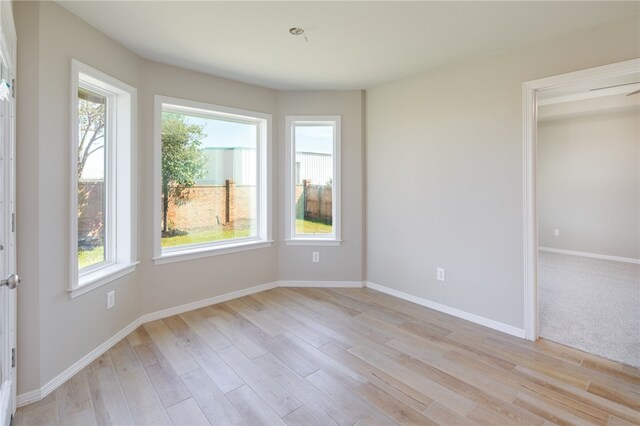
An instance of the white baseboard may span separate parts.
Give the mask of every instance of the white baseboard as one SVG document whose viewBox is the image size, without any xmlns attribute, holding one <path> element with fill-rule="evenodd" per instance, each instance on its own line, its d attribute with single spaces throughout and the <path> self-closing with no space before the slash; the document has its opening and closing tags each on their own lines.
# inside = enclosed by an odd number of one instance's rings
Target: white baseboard
<svg viewBox="0 0 640 426">
<path fill-rule="evenodd" d="M 524 329 L 519 328 L 468 312 L 413 295 L 367 281 L 366 287 L 407 301 L 451 315 L 477 324 L 521 338 L 525 337 Z"/>
<path fill-rule="evenodd" d="M 278 282 L 272 282 L 236 291 L 229 293 L 200 300 L 193 302 L 143 315 L 139 319 L 141 324 L 169 317 L 211 305 L 220 303 L 271 289 L 278 287 Z"/>
<path fill-rule="evenodd" d="M 547 252 L 577 256 L 593 258 L 627 263 L 636 264 L 640 264 L 640 259 L 622 257 L 606 255 L 584 252 L 568 250 L 560 249 L 545 247 L 539 247 L 539 251 Z"/>
<path fill-rule="evenodd" d="M 44 398 L 77 373 L 92 362 L 141 325 L 148 322 L 161 319 L 193 310 L 260 292 L 279 287 L 300 287 L 351 288 L 364 286 L 363 281 L 276 281 L 220 295 L 142 315 L 62 372 L 44 385 L 39 389 L 23 393 L 17 396 L 17 406 L 20 407 Z"/>
<path fill-rule="evenodd" d="M 47 396 L 70 378 L 112 347 L 142 324 L 138 318 L 87 354 L 71 366 L 48 382 L 38 390 L 33 391 L 17 395 L 17 406 L 20 407 L 39 400 Z"/>
<path fill-rule="evenodd" d="M 312 287 L 321 288 L 361 288 L 365 286 L 363 281 L 297 281 L 285 280 L 277 282 L 279 287 L 286 287 L 309 288 L 314 288 Z"/>
<path fill-rule="evenodd" d="M 273 282 L 213 297 L 200 300 L 190 303 L 146 314 L 139 317 L 99 346 L 94 349 L 82 358 L 37 390 L 24 393 L 17 396 L 17 406 L 20 407 L 44 398 L 82 369 L 88 365 L 141 325 L 145 323 L 190 311 L 214 304 L 220 303 L 237 298 L 271 289 L 278 286 L 278 282 Z"/>
</svg>

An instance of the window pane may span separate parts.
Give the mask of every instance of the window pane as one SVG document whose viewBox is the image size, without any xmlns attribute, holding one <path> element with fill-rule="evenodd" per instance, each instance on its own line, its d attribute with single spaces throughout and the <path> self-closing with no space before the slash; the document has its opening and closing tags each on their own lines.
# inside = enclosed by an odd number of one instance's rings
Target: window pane
<svg viewBox="0 0 640 426">
<path fill-rule="evenodd" d="M 257 148 L 258 124 L 223 120 L 216 118 L 164 111 L 162 117 L 162 190 L 161 199 L 162 247 L 173 247 L 257 236 Z"/>
<path fill-rule="evenodd" d="M 80 269 L 105 261 L 105 242 L 106 189 L 105 185 L 106 169 L 105 144 L 106 138 L 106 112 L 107 98 L 85 89 L 78 89 L 78 167 L 78 265 Z"/>
<path fill-rule="evenodd" d="M 333 169 L 334 127 L 329 125 L 294 125 L 295 166 L 294 171 L 295 189 L 295 206 L 296 234 L 324 234 L 333 232 L 332 204 L 333 200 Z"/>
</svg>

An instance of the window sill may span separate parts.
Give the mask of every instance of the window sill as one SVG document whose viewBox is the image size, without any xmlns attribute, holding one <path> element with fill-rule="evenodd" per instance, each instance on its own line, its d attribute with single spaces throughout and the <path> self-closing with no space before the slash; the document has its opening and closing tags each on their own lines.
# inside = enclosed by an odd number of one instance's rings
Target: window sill
<svg viewBox="0 0 640 426">
<path fill-rule="evenodd" d="M 184 261 L 208 257 L 259 249 L 271 247 L 273 242 L 272 240 L 260 240 L 255 241 L 236 243 L 219 246 L 211 246 L 172 251 L 163 253 L 161 256 L 153 258 L 155 265 Z"/>
<path fill-rule="evenodd" d="M 335 239 L 331 239 L 309 238 L 305 239 L 299 238 L 301 239 L 293 239 L 285 240 L 285 245 L 296 246 L 341 246 L 342 240 Z"/>
<path fill-rule="evenodd" d="M 139 262 L 135 262 L 126 264 L 116 264 L 94 271 L 79 278 L 79 287 L 69 290 L 71 299 L 79 296 L 133 272 Z"/>
</svg>

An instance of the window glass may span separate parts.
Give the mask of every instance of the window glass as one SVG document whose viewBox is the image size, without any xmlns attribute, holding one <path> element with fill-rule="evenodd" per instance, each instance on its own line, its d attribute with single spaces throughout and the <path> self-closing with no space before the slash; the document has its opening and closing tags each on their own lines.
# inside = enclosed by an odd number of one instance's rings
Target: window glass
<svg viewBox="0 0 640 426">
<path fill-rule="evenodd" d="M 107 117 L 107 97 L 80 87 L 78 91 L 78 153 L 77 164 L 78 186 L 78 204 L 77 208 L 78 222 L 78 268 L 83 269 L 106 261 L 107 195 L 106 179 L 107 169 L 106 165 Z"/>
<path fill-rule="evenodd" d="M 69 227 L 69 291 L 72 298 L 79 296 L 127 274 L 135 270 L 134 258 L 136 249 L 134 212 L 136 203 L 133 156 L 135 140 L 135 117 L 136 89 L 72 58 L 71 63 L 71 78 L 72 92 L 69 148 L 71 155 L 69 179 L 70 210 Z"/>
<path fill-rule="evenodd" d="M 164 104 L 162 113 L 161 128 L 162 160 L 161 169 L 162 178 L 161 191 L 161 248 L 168 248 L 248 238 L 258 237 L 257 157 L 259 126 L 254 122 L 223 118 L 212 114 L 178 111 Z"/>
<path fill-rule="evenodd" d="M 334 159 L 334 127 L 330 125 L 296 124 L 293 130 L 295 161 L 294 177 L 295 191 L 294 199 L 295 207 L 295 234 L 331 234 L 333 230 L 333 187 L 334 173 L 333 169 Z"/>
</svg>

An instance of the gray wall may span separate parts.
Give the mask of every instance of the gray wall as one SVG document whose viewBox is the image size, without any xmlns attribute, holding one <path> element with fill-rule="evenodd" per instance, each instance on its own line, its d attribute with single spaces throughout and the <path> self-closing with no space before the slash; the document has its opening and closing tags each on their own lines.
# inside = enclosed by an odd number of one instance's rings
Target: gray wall
<svg viewBox="0 0 640 426">
<path fill-rule="evenodd" d="M 17 313 L 18 333 L 17 338 L 18 352 L 17 374 L 18 380 L 18 393 L 39 387 L 40 379 L 40 311 L 39 307 L 40 273 L 38 266 L 40 257 L 38 240 L 39 230 L 40 205 L 38 185 L 40 174 L 39 136 L 40 138 L 38 97 L 39 91 L 39 27 L 32 22 L 38 22 L 40 10 L 37 3 L 27 2 L 13 2 L 17 37 L 20 41 L 17 52 L 17 68 L 20 72 L 16 87 L 18 96 L 16 107 L 17 122 L 16 130 L 18 141 L 16 149 L 17 159 L 26 158 L 28 162 L 18 162 L 17 173 L 18 188 L 16 196 L 17 234 L 17 269 L 23 282 L 17 289 L 18 299 Z M 29 238 L 23 238 L 28 230 Z"/>
<path fill-rule="evenodd" d="M 18 291 L 18 394 L 38 389 L 141 315 L 270 282 L 283 278 L 297 279 L 362 280 L 362 153 L 362 92 L 325 92 L 315 95 L 290 92 L 280 95 L 276 91 L 144 60 L 110 39 L 53 2 L 14 2 L 18 36 L 18 109 L 17 132 L 18 158 L 18 269 L 25 279 Z M 274 247 L 156 266 L 153 262 L 153 205 L 160 200 L 148 189 L 153 187 L 153 97 L 155 93 L 272 114 L 273 225 Z M 135 273 L 73 299 L 68 294 L 69 201 L 70 59 L 74 58 L 138 88 L 138 258 L 140 262 Z M 279 169 L 285 141 L 279 127 L 285 123 L 281 113 L 343 115 L 343 150 L 349 169 L 344 172 L 345 216 L 345 244 L 336 250 L 323 252 L 322 264 L 328 273 L 307 275 L 295 259 L 311 260 L 308 247 L 289 247 L 281 254 L 279 249 L 282 178 Z M 108 312 L 105 308 L 106 292 L 116 289 L 116 307 Z M 288 259 L 281 264 L 281 255 Z"/>
<path fill-rule="evenodd" d="M 363 91 L 346 91 L 344 92 L 282 92 L 278 93 L 279 137 L 281 144 L 277 157 L 280 163 L 276 165 L 276 170 L 286 170 L 285 157 L 285 115 L 340 115 L 342 127 L 341 144 L 342 153 L 341 162 L 341 209 L 342 245 L 337 247 L 299 246 L 280 245 L 279 276 L 281 280 L 363 281 L 363 244 L 364 233 L 362 217 L 363 213 L 363 107 Z M 280 240 L 284 239 L 285 230 L 284 215 L 285 199 L 280 195 L 275 212 L 279 218 L 280 226 Z M 320 252 L 320 263 L 311 263 L 313 250 Z M 285 175 L 281 172 L 278 186 L 284 190 Z"/>
<path fill-rule="evenodd" d="M 539 244 L 543 247 L 638 259 L 640 254 L 640 110 L 637 106 L 634 110 L 614 111 L 538 122 L 538 160 L 537 164 L 538 196 Z M 560 230 L 560 235 L 556 237 L 553 232 L 556 228 Z"/>
<path fill-rule="evenodd" d="M 151 260 L 153 253 L 153 226 L 142 226 L 139 245 L 140 269 L 143 279 L 137 284 L 141 294 L 141 313 L 147 313 L 242 289 L 277 280 L 278 251 L 276 246 L 270 248 L 154 266 Z M 139 121 L 140 153 L 140 218 L 153 218 L 153 205 L 160 198 L 147 189 L 153 188 L 153 95 L 158 94 L 260 112 L 275 115 L 277 111 L 275 91 L 157 63 L 146 61 L 144 71 L 145 77 L 140 98 L 142 112 Z M 273 145 L 278 146 L 276 120 L 274 115 Z M 278 224 L 272 220 L 273 226 Z"/>
<path fill-rule="evenodd" d="M 380 86 L 367 91 L 366 113 L 367 131 L 366 161 L 367 173 L 367 245 L 366 250 L 367 280 L 382 285 L 520 328 L 524 322 L 523 302 L 522 119 L 522 82 L 640 57 L 639 21 L 636 16 L 563 37 L 496 55 L 492 57 L 434 71 Z M 436 266 L 446 267 L 447 283 L 436 282 Z"/>
<path fill-rule="evenodd" d="M 67 293 L 69 256 L 69 192 L 70 58 L 74 57 L 103 71 L 135 87 L 139 87 L 143 61 L 65 11 L 54 3 L 14 2 L 18 36 L 17 119 L 18 218 L 17 222 L 18 270 L 24 279 L 18 293 L 18 394 L 39 387 L 128 324 L 139 315 L 137 307 L 138 297 L 135 284 L 139 277 L 138 272 L 72 300 Z M 113 310 L 105 311 L 105 292 L 115 288 L 118 302 Z"/>
</svg>

